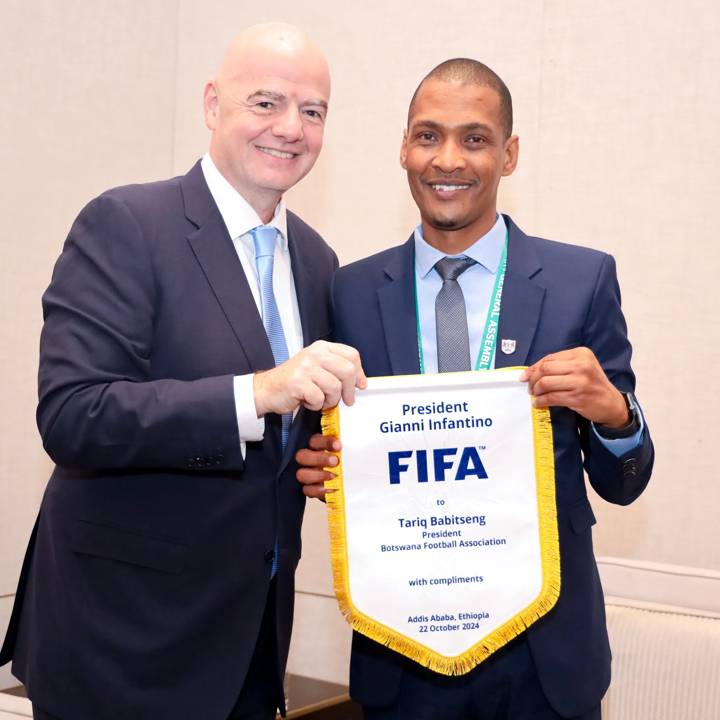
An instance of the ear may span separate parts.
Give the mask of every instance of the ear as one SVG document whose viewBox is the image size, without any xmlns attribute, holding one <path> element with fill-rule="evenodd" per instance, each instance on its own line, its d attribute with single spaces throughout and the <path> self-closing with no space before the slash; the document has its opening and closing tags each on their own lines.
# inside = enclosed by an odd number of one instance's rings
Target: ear
<svg viewBox="0 0 720 720">
<path fill-rule="evenodd" d="M 502 173 L 502 176 L 508 176 L 512 174 L 517 166 L 519 151 L 519 137 L 516 135 L 512 135 L 505 143 L 505 160 Z"/>
<path fill-rule="evenodd" d="M 401 145 L 400 154 L 400 164 L 403 169 L 407 169 L 407 128 L 403 132 L 403 137 Z"/>
<path fill-rule="evenodd" d="M 217 123 L 219 104 L 219 98 L 216 85 L 214 81 L 210 81 L 205 85 L 204 92 L 204 114 L 206 126 L 211 130 L 215 130 Z"/>
</svg>

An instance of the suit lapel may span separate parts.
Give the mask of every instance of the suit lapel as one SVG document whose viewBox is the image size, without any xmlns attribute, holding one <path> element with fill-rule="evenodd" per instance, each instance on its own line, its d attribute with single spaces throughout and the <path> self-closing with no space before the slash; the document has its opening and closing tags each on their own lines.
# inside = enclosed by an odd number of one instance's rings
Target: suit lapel
<svg viewBox="0 0 720 720">
<path fill-rule="evenodd" d="M 188 235 L 188 242 L 241 346 L 250 367 L 254 371 L 272 368 L 275 364 L 271 349 L 259 314 L 243 269 L 225 225 L 208 189 L 198 162 L 181 181 L 187 218 L 196 226 L 196 230 Z"/>
<path fill-rule="evenodd" d="M 537 327 L 546 289 L 533 278 L 542 269 L 534 244 L 512 221 L 508 216 L 504 216 L 508 227 L 509 239 L 507 270 L 503 289 L 495 363 L 497 368 L 525 365 Z M 502 340 L 514 341 L 514 351 L 507 354 L 502 351 Z"/>
<path fill-rule="evenodd" d="M 417 320 L 415 294 L 414 238 L 412 235 L 408 241 L 393 252 L 384 270 L 389 282 L 378 289 L 377 293 L 390 365 L 393 375 L 416 374 L 420 372 L 418 349 Z"/>
<path fill-rule="evenodd" d="M 317 284 L 313 280 L 311 263 L 312 259 L 307 252 L 303 252 L 302 242 L 294 214 L 288 211 L 287 216 L 288 246 L 303 336 L 303 345 L 307 346 L 319 338 L 329 333 L 329 327 L 321 325 L 321 320 L 328 316 L 324 314 L 320 314 L 315 311 L 318 302 L 322 302 L 322 298 L 318 297 Z"/>
<path fill-rule="evenodd" d="M 318 313 L 312 311 L 316 305 L 315 290 L 316 286 L 312 280 L 311 269 L 309 265 L 311 260 L 303 250 L 302 244 L 293 215 L 289 210 L 287 214 L 288 246 L 303 336 L 303 346 L 307 346 L 328 332 L 330 328 L 320 327 Z M 305 415 L 308 411 L 301 406 L 295 416 L 291 425 L 287 445 L 282 457 L 278 472 L 278 476 L 284 471 L 293 456 L 298 434 L 302 428 Z"/>
</svg>

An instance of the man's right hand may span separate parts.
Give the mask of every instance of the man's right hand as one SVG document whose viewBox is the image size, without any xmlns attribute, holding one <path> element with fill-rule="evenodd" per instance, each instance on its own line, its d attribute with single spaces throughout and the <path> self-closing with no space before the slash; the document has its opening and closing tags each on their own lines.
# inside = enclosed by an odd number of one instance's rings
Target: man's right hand
<svg viewBox="0 0 720 720">
<path fill-rule="evenodd" d="M 312 410 L 319 410 L 336 406 L 341 399 L 348 405 L 352 405 L 355 397 L 355 388 L 365 389 L 367 382 L 358 351 L 347 345 L 317 340 L 277 367 L 254 375 L 253 386 L 257 416 L 261 417 L 268 413 L 286 414 L 292 412 L 300 405 Z"/>
</svg>

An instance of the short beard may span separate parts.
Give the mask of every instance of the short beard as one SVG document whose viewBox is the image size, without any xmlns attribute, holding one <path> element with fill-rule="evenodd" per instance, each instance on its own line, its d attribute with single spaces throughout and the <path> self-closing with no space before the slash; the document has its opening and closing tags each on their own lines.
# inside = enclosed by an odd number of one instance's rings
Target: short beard
<svg viewBox="0 0 720 720">
<path fill-rule="evenodd" d="M 432 226 L 440 230 L 451 230 L 460 229 L 461 226 L 459 225 L 458 221 L 451 219 L 443 219 L 433 218 L 431 222 Z"/>
</svg>

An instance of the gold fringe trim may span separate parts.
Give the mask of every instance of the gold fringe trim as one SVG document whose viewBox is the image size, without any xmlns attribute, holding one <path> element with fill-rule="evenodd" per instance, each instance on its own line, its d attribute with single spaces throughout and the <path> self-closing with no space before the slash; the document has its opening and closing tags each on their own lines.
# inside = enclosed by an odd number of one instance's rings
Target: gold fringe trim
<svg viewBox="0 0 720 720">
<path fill-rule="evenodd" d="M 342 453 L 335 453 L 338 457 L 338 466 L 325 468 L 336 476 L 325 484 L 326 488 L 333 491 L 326 495 L 334 590 L 342 613 L 354 630 L 436 672 L 445 675 L 461 675 L 467 673 L 525 630 L 550 610 L 556 603 L 560 593 L 561 577 L 555 486 L 555 474 L 552 425 L 549 410 L 532 408 L 538 509 L 543 583 L 538 597 L 512 618 L 486 636 L 475 645 L 458 656 L 445 656 L 365 615 L 354 606 L 349 589 L 349 566 L 347 552 L 342 462 Z M 339 407 L 322 411 L 322 434 L 342 439 Z"/>
</svg>

